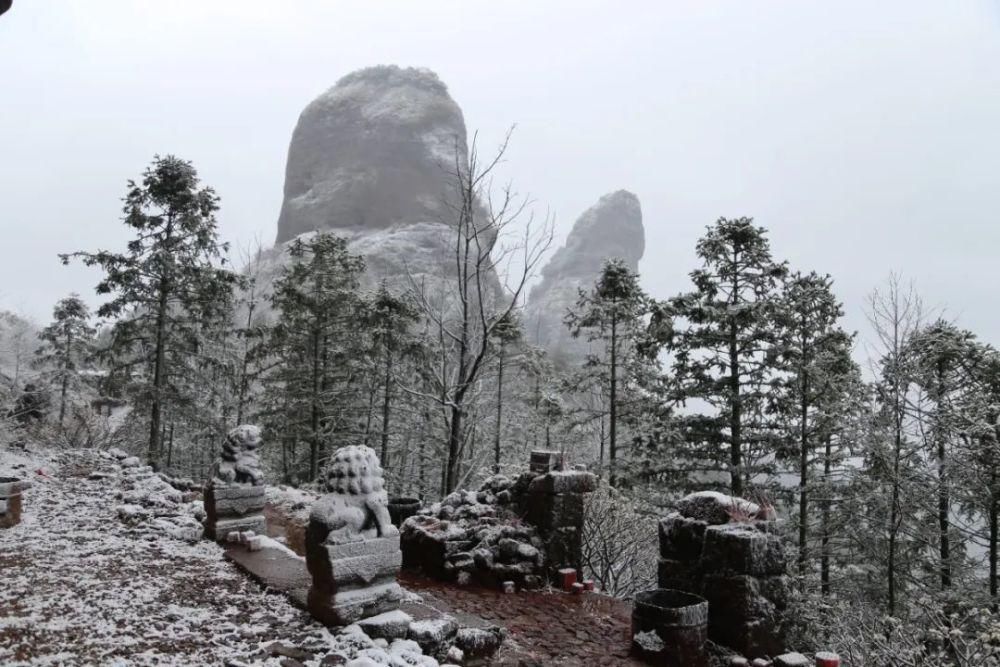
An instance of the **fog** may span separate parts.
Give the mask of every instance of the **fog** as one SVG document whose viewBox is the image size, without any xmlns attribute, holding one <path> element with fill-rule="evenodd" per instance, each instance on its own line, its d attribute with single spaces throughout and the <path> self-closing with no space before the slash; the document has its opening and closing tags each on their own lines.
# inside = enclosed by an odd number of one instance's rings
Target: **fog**
<svg viewBox="0 0 1000 667">
<path fill-rule="evenodd" d="M 60 267 L 57 252 L 122 247 L 127 234 L 118 220 L 126 179 L 137 177 L 157 152 L 189 158 L 222 197 L 221 234 L 236 247 L 259 238 L 269 245 L 275 236 L 288 142 L 299 113 L 310 100 L 351 70 L 378 63 L 428 67 L 439 74 L 486 148 L 497 143 L 511 124 L 517 125 L 503 174 L 555 215 L 560 242 L 578 215 L 605 193 L 625 187 L 642 201 L 648 245 L 640 269 L 646 290 L 661 298 L 688 288 L 697 237 L 719 216 L 750 215 L 770 230 L 774 253 L 797 268 L 833 274 L 851 328 L 864 330 L 864 297 L 893 270 L 914 281 L 926 300 L 990 342 L 1000 343 L 997 252 L 1000 241 L 1000 4 L 997 0 L 943 2 L 505 2 L 183 2 L 18 0 L 0 22 L 0 307 L 47 321 L 54 301 L 74 290 L 92 300 L 97 274 L 80 266 Z"/>
</svg>

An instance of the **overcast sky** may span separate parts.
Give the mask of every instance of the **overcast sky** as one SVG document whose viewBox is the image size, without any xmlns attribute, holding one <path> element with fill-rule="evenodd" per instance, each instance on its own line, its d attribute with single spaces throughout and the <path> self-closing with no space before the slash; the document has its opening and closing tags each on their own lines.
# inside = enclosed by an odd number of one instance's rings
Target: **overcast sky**
<svg viewBox="0 0 1000 667">
<path fill-rule="evenodd" d="M 718 216 L 750 215 L 769 229 L 775 254 L 797 268 L 833 274 L 852 329 L 864 329 L 864 296 L 894 270 L 915 281 L 924 298 L 990 342 L 1000 342 L 1000 0 L 760 1 L 420 1 L 324 0 L 264 1 L 18 0 L 0 23 L 0 305 L 47 321 L 55 300 L 75 290 L 92 299 L 95 272 L 59 266 L 57 252 L 122 248 L 126 235 L 118 217 L 126 179 L 138 176 L 156 152 L 189 158 L 222 198 L 221 233 L 235 245 L 275 238 L 288 142 L 299 113 L 308 102 L 351 70 L 378 63 L 429 67 L 438 73 L 464 111 L 467 125 L 492 146 L 511 123 L 518 126 L 505 170 L 518 187 L 555 213 L 560 243 L 577 216 L 603 194 L 621 188 L 635 191 L 642 203 L 648 245 L 640 269 L 645 287 L 660 298 L 688 289 L 696 240 Z"/>
</svg>

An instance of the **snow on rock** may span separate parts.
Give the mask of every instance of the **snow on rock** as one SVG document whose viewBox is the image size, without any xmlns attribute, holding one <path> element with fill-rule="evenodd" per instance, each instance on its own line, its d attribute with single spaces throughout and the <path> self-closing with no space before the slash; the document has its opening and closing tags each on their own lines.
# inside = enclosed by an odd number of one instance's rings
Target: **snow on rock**
<svg viewBox="0 0 1000 667">
<path fill-rule="evenodd" d="M 445 212 L 442 197 L 448 190 L 448 168 L 453 166 L 455 146 L 465 154 L 466 131 L 462 112 L 436 74 L 426 69 L 380 66 L 359 70 L 342 77 L 337 84 L 312 101 L 300 115 L 289 146 L 282 208 L 278 219 L 278 244 L 305 233 L 335 225 L 339 228 L 377 230 L 414 222 L 439 220 Z"/>
<path fill-rule="evenodd" d="M 748 500 L 713 491 L 699 491 L 688 495 L 676 502 L 676 506 L 679 513 L 684 517 L 704 521 L 710 524 L 722 524 L 743 516 L 748 519 L 766 518 L 760 506 Z"/>
<path fill-rule="evenodd" d="M 366 262 L 365 286 L 371 287 L 384 280 L 392 291 L 407 290 L 414 284 L 424 284 L 429 295 L 444 293 L 441 283 L 454 274 L 455 203 L 453 178 L 456 150 L 461 170 L 466 170 L 467 135 L 462 112 L 436 74 L 427 69 L 383 66 L 362 69 L 346 75 L 304 108 L 293 131 L 287 157 L 283 201 L 278 221 L 275 247 L 261 257 L 254 270 L 263 284 L 273 280 L 287 261 L 287 248 L 296 239 L 305 240 L 317 231 L 326 229 L 346 239 L 350 252 L 363 256 Z M 489 289 L 499 290 L 499 281 L 491 273 Z M 477 205 L 478 215 L 486 216 L 485 210 Z"/>
<path fill-rule="evenodd" d="M 376 665 L 437 667 L 437 661 L 421 654 L 418 644 L 410 641 L 375 642 L 356 626 L 334 634 L 291 605 L 283 595 L 269 594 L 223 559 L 221 547 L 207 540 L 189 541 L 184 528 L 194 528 L 193 503 L 164 503 L 171 491 L 163 480 L 142 466 L 122 470 L 109 458 L 90 450 L 53 454 L 15 454 L 0 446 L 1 469 L 23 477 L 26 470 L 49 469 L 50 476 L 37 475 L 26 504 L 21 524 L 0 532 L 0 571 L 4 576 L 0 594 L 0 663 L 6 667 L 52 664 L 83 665 L 266 665 L 276 667 L 293 658 L 308 667 L 361 659 Z M 127 492 L 138 501 L 130 504 L 120 500 Z M 104 479 L 88 479 L 93 472 L 108 473 Z"/>
<path fill-rule="evenodd" d="M 463 582 L 471 577 L 488 586 L 499 586 L 502 581 L 513 581 L 523 588 L 540 588 L 545 582 L 543 548 L 544 544 L 535 527 L 521 521 L 511 504 L 516 485 L 527 486 L 524 479 L 513 480 L 497 475 L 487 480 L 479 491 L 456 491 L 405 521 L 401 529 L 401 544 L 405 566 L 419 568 L 435 578 Z"/>
</svg>

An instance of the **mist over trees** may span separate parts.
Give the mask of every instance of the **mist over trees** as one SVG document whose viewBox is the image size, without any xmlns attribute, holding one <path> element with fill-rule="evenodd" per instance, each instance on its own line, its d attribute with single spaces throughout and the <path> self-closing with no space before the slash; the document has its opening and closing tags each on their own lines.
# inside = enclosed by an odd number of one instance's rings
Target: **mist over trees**
<svg viewBox="0 0 1000 667">
<path fill-rule="evenodd" d="M 874 288 L 867 305 L 869 332 L 846 331 L 835 278 L 773 258 L 767 230 L 748 217 L 716 220 L 691 251 L 691 288 L 663 299 L 645 293 L 639 275 L 612 257 L 563 317 L 569 333 L 588 344 L 580 363 L 555 362 L 523 328 L 524 294 L 552 240 L 549 221 L 532 224 L 530 203 L 509 189 L 493 190 L 490 176 L 507 146 L 483 163 L 473 142 L 465 161 L 455 159 L 448 210 L 452 224 L 450 270 L 433 280 L 409 274 L 404 281 L 367 281 L 365 260 L 342 237 L 323 231 L 300 235 L 280 250 L 282 260 L 271 274 L 261 269 L 263 250 L 244 252 L 242 272 L 233 271 L 215 222 L 220 198 L 200 183 L 192 163 L 171 156 L 155 159 L 139 180 L 128 184 L 122 212 L 131 237 L 124 251 L 82 251 L 61 256 L 100 268 L 98 323 L 76 294 L 55 304 L 52 323 L 34 332 L 6 314 L 0 323 L 4 347 L 4 428 L 68 446 L 134 446 L 139 441 L 150 464 L 173 475 L 203 478 L 229 427 L 256 422 L 265 428 L 265 463 L 284 484 L 312 486 L 334 449 L 360 443 L 378 450 L 391 493 L 433 500 L 522 466 L 532 449 L 558 449 L 603 475 L 602 489 L 590 500 L 584 553 L 590 573 L 610 592 L 628 596 L 652 580 L 656 536 L 647 528 L 672 500 L 693 489 L 712 489 L 753 499 L 789 519 L 782 524 L 795 551 L 796 599 L 805 634 L 826 627 L 825 643 L 859 632 L 869 656 L 913 643 L 912 634 L 884 631 L 887 616 L 980 631 L 997 608 L 1000 549 L 1000 352 L 958 324 L 925 309 L 915 288 L 896 275 Z M 836 610 L 846 603 L 860 610 L 848 619 Z M 946 653 L 969 648 L 949 638 Z"/>
</svg>

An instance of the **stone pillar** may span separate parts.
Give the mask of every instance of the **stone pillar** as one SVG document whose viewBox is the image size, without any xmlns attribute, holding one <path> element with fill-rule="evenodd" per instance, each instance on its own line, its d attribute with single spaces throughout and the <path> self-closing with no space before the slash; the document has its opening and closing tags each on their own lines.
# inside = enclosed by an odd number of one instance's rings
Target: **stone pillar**
<svg viewBox="0 0 1000 667">
<path fill-rule="evenodd" d="M 545 542 L 545 555 L 550 579 L 555 577 L 560 569 L 572 568 L 580 572 L 582 565 L 582 535 L 585 512 L 585 495 L 596 490 L 597 479 L 594 474 L 584 471 L 565 471 L 557 470 L 535 477 L 530 483 L 525 501 L 526 505 L 526 520 L 535 526 Z"/>
<path fill-rule="evenodd" d="M 0 528 L 9 528 L 20 523 L 22 507 L 21 491 L 29 485 L 17 478 L 9 477 L 0 477 Z"/>
<path fill-rule="evenodd" d="M 790 581 L 786 574 L 786 561 L 782 541 L 773 531 L 773 522 L 757 520 L 762 510 L 748 501 L 715 494 L 694 494 L 678 503 L 680 511 L 669 514 L 659 524 L 660 554 L 658 573 L 658 586 L 701 595 L 709 601 L 709 639 L 751 658 L 777 655 L 783 650 L 784 612 L 788 603 Z"/>
<path fill-rule="evenodd" d="M 397 579 L 402 560 L 398 529 L 392 524 L 387 507 L 388 501 L 383 482 L 381 466 L 373 449 L 363 446 L 348 446 L 334 452 L 326 472 L 326 487 L 329 492 L 313 506 L 306 535 L 306 561 L 312 581 L 308 596 L 308 609 L 315 618 L 328 625 L 347 625 L 362 619 L 398 608 L 403 595 Z"/>
<path fill-rule="evenodd" d="M 230 533 L 249 531 L 259 534 L 265 534 L 266 524 L 263 512 L 266 501 L 266 489 L 257 451 L 261 444 L 260 430 L 257 426 L 243 425 L 230 430 L 220 458 L 213 466 L 211 478 L 204 488 L 205 524 L 205 533 L 208 538 L 224 542 Z"/>
</svg>

